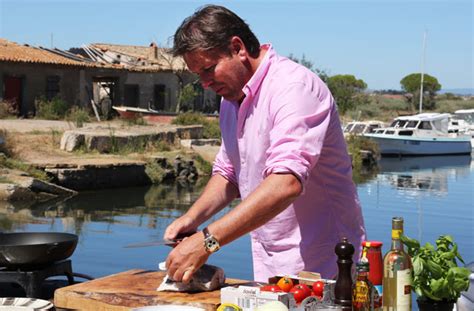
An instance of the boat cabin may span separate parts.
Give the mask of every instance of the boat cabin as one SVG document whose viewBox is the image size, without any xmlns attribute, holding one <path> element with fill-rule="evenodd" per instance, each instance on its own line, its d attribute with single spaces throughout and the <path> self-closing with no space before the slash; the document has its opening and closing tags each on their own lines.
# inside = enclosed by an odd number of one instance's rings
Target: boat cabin
<svg viewBox="0 0 474 311">
<path fill-rule="evenodd" d="M 389 127 L 376 129 L 374 130 L 374 134 L 396 135 L 405 136 L 414 136 L 412 135 L 421 136 L 446 135 L 448 132 L 449 118 L 449 114 L 429 113 L 423 113 L 418 115 L 398 117 L 394 120 Z"/>
</svg>

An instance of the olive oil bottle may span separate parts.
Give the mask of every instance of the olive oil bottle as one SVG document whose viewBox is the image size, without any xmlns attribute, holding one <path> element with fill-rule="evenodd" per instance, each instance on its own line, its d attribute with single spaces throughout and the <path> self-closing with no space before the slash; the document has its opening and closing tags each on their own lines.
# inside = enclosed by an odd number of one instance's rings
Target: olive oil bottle
<svg viewBox="0 0 474 311">
<path fill-rule="evenodd" d="M 383 311 L 411 311 L 411 286 L 412 266 L 410 257 L 404 250 L 404 248 L 400 238 L 403 234 L 403 218 L 399 217 L 394 217 L 392 220 L 392 237 L 391 248 L 384 257 L 383 298 Z"/>
</svg>

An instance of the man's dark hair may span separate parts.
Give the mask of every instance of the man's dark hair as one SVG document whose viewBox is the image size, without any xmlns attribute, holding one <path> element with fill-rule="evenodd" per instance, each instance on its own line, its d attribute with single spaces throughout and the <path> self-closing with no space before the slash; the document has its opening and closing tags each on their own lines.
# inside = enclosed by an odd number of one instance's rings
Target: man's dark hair
<svg viewBox="0 0 474 311">
<path fill-rule="evenodd" d="M 199 9 L 192 15 L 185 19 L 177 30 L 174 36 L 174 45 L 172 50 L 173 56 L 181 56 L 188 52 L 195 50 L 202 50 L 207 51 L 212 49 L 231 54 L 230 45 L 230 41 L 233 36 L 238 36 L 243 42 L 251 57 L 258 57 L 260 48 L 260 43 L 250 28 L 241 18 L 231 11 L 224 7 L 215 5 L 208 5 Z"/>
</svg>

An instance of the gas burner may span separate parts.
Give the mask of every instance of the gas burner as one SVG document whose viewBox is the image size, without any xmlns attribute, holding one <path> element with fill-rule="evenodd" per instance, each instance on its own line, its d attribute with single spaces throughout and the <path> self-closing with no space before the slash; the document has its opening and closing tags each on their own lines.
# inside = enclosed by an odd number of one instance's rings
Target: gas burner
<svg viewBox="0 0 474 311">
<path fill-rule="evenodd" d="M 74 276 L 72 269 L 71 260 L 60 261 L 54 262 L 45 266 L 37 267 L 24 267 L 8 268 L 4 267 L 0 268 L 0 283 L 15 283 L 21 286 L 26 293 L 26 297 L 31 298 L 41 298 L 42 292 L 42 284 L 44 280 L 52 276 L 66 275 L 69 285 L 74 284 Z"/>
</svg>

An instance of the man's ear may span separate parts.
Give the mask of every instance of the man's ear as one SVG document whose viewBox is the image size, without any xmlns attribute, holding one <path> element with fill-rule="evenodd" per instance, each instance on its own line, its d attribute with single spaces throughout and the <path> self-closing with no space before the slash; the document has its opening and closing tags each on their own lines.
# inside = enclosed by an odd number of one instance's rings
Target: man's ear
<svg viewBox="0 0 474 311">
<path fill-rule="evenodd" d="M 244 60 L 247 59 L 248 55 L 247 51 L 243 42 L 240 37 L 236 36 L 235 36 L 231 38 L 231 51 L 233 55 L 236 54 L 241 58 Z"/>
</svg>

